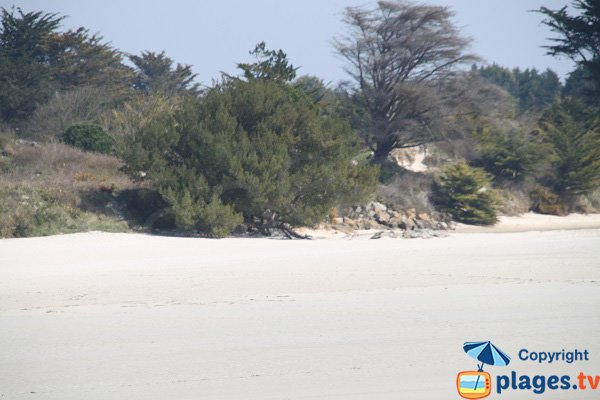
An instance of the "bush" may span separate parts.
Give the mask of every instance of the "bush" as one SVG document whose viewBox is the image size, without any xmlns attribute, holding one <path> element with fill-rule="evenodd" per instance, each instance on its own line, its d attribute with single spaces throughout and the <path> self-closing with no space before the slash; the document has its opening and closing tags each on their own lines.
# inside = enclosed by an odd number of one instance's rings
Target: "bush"
<svg viewBox="0 0 600 400">
<path fill-rule="evenodd" d="M 222 83 L 209 90 L 203 99 L 190 98 L 143 123 L 133 134 L 124 138 L 124 145 L 119 146 L 131 177 L 150 179 L 169 204 L 178 228 L 186 230 L 192 229 L 220 236 L 227 235 L 238 223 L 309 225 L 323 220 L 332 207 L 344 203 L 358 202 L 375 189 L 377 169 L 351 162 L 357 152 L 356 137 L 346 122 L 319 109 L 319 105 L 302 96 L 294 95 L 286 83 L 264 79 L 225 79 Z"/>
<path fill-rule="evenodd" d="M 465 161 L 461 160 L 442 168 L 440 176 L 433 186 L 432 199 L 438 210 L 450 214 L 454 220 L 468 224 L 483 225 L 491 225 L 497 222 L 497 211 L 500 204 L 500 198 L 496 191 L 490 188 L 489 176 L 482 169 L 470 167 Z"/>
<path fill-rule="evenodd" d="M 533 190 L 530 195 L 531 201 L 531 210 L 540 214 L 561 215 L 566 215 L 566 207 L 559 196 L 547 188 L 545 187 L 539 186 Z"/>
<path fill-rule="evenodd" d="M 76 124 L 71 126 L 63 133 L 62 138 L 63 142 L 86 151 L 91 151 L 106 154 L 111 153 L 112 147 L 112 139 L 100 126 L 93 124 L 82 123 L 84 124 Z"/>
</svg>

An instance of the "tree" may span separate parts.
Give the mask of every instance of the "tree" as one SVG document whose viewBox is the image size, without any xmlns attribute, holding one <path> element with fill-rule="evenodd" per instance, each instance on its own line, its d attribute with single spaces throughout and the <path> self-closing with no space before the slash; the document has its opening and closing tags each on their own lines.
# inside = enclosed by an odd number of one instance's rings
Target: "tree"
<svg viewBox="0 0 600 400">
<path fill-rule="evenodd" d="M 81 28 L 61 33 L 57 31 L 64 17 L 42 12 L 33 12 L 25 13 L 20 9 L 8 11 L 2 7 L 0 34 L 0 115 L 3 120 L 18 123 L 28 118 L 35 110 L 37 105 L 46 102 L 57 90 L 64 91 L 84 86 L 99 87 L 111 92 L 114 101 L 122 100 L 128 93 L 133 75 L 130 68 L 122 64 L 121 53 L 102 41 L 100 36 L 90 34 L 88 30 Z"/>
<path fill-rule="evenodd" d="M 488 172 L 494 176 L 501 179 L 516 182 L 520 182 L 528 175 L 532 174 L 537 163 L 541 157 L 540 144 L 532 141 L 530 137 L 521 131 L 512 131 L 505 133 L 495 131 L 489 132 L 481 132 L 477 137 L 478 143 L 478 156 L 473 164 L 483 168 Z"/>
<path fill-rule="evenodd" d="M 122 149 L 127 171 L 139 179 L 141 174 L 155 184 L 168 203 L 179 227 L 206 232 L 223 237 L 242 221 L 264 231 L 278 227 L 289 233 L 289 225 L 305 225 L 320 221 L 334 205 L 362 200 L 375 189 L 377 168 L 354 164 L 351 159 L 356 151 L 354 134 L 346 122 L 332 115 L 322 112 L 312 98 L 285 81 L 281 74 L 267 69 L 262 58 L 254 65 L 248 65 L 244 71 L 260 71 L 260 75 L 248 75 L 243 79 L 225 76 L 221 82 L 208 90 L 202 98 L 185 97 L 172 111 L 161 114 L 143 124 L 141 128 L 125 139 L 126 144 Z"/>
<path fill-rule="evenodd" d="M 130 55 L 129 58 L 136 66 L 134 87 L 146 94 L 159 94 L 167 98 L 186 93 L 191 94 L 197 94 L 199 85 L 193 81 L 197 75 L 193 73 L 190 65 L 183 65 L 178 63 L 174 68 L 173 66 L 174 62 L 171 58 L 167 57 L 164 51 L 158 53 L 143 51 L 140 56 Z"/>
<path fill-rule="evenodd" d="M 550 69 L 540 73 L 535 68 L 522 70 L 515 68 L 511 70 L 507 68 L 492 64 L 491 66 L 481 67 L 475 69 L 484 79 L 503 88 L 518 101 L 519 111 L 522 113 L 534 111 L 543 111 L 544 108 L 553 103 L 556 98 L 561 94 L 562 86 L 557 74 Z"/>
<path fill-rule="evenodd" d="M 350 63 L 347 71 L 357 84 L 360 91 L 357 98 L 370 113 L 371 129 L 364 129 L 363 134 L 374 152 L 373 162 L 378 163 L 384 161 L 392 149 L 416 146 L 443 138 L 444 125 L 451 113 L 448 108 L 459 103 L 464 89 L 452 84 L 459 66 L 477 60 L 475 56 L 464 52 L 470 41 L 462 36 L 450 21 L 453 14 L 447 7 L 417 5 L 402 1 L 379 1 L 374 9 L 351 7 L 346 8 L 344 21 L 350 28 L 349 35 L 336 41 L 337 52 Z M 448 89 L 459 90 L 449 94 Z"/>
<path fill-rule="evenodd" d="M 33 12 L 25 13 L 20 9 L 9 11 L 2 7 L 1 12 L 0 41 L 0 116 L 3 120 L 12 122 L 23 120 L 35 110 L 36 104 L 43 102 L 51 96 L 54 86 L 50 78 L 51 74 L 45 64 L 48 57 L 47 44 L 63 19 L 55 14 L 39 12 Z"/>
<path fill-rule="evenodd" d="M 579 66 L 571 71 L 566 78 L 564 87 L 563 96 L 577 98 L 587 105 L 592 107 L 598 103 L 597 95 L 593 89 L 594 85 L 592 79 L 591 81 L 589 73 L 583 66 Z"/>
<path fill-rule="evenodd" d="M 595 94 L 596 103 L 600 103 L 600 3 L 596 0 L 575 0 L 571 3 L 575 9 L 580 10 L 580 15 L 569 15 L 566 6 L 558 10 L 552 10 L 542 6 L 538 11 L 548 17 L 542 22 L 560 36 L 550 40 L 555 44 L 543 47 L 548 48 L 548 54 L 554 56 L 566 56 L 570 58 L 586 71 L 587 77 L 592 84 L 591 93 Z"/>
<path fill-rule="evenodd" d="M 111 92 L 116 99 L 122 99 L 128 96 L 134 76 L 132 69 L 123 64 L 123 54 L 108 43 L 103 42 L 102 36 L 90 33 L 88 29 L 81 27 L 74 30 L 70 30 L 62 33 L 56 32 L 52 34 L 47 45 L 48 56 L 47 63 L 50 69 L 51 77 L 59 86 L 60 90 L 68 90 L 83 86 L 100 87 L 107 91 Z"/>
<path fill-rule="evenodd" d="M 257 59 L 254 63 L 238 63 L 237 67 L 243 71 L 244 76 L 247 80 L 256 79 L 265 79 L 274 81 L 291 82 L 296 76 L 297 68 L 289 63 L 286 53 L 281 50 L 267 50 L 265 42 L 260 42 L 255 47 L 255 49 L 249 52 L 252 55 Z"/>
<path fill-rule="evenodd" d="M 576 196 L 587 194 L 600 186 L 600 119 L 596 113 L 582 105 L 579 101 L 567 98 L 557 103 L 545 113 L 540 122 L 549 142 L 552 146 L 552 164 L 553 170 L 546 183 L 561 197 L 565 205 L 570 206 Z"/>
</svg>

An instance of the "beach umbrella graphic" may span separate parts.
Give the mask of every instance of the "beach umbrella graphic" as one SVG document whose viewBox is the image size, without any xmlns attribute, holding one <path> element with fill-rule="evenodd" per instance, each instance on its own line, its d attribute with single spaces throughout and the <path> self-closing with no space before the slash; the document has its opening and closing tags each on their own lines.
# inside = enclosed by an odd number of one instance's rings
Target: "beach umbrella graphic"
<svg viewBox="0 0 600 400">
<path fill-rule="evenodd" d="M 507 366 L 510 362 L 510 357 L 503 352 L 489 341 L 484 342 L 466 342 L 463 346 L 464 351 L 470 356 L 481 362 L 481 365 L 478 364 L 478 371 L 483 371 L 483 365 L 486 364 L 496 366 Z M 475 385 L 476 388 L 480 377 L 478 375 Z"/>
<path fill-rule="evenodd" d="M 503 352 L 489 341 L 484 342 L 466 342 L 463 346 L 464 351 L 470 356 L 481 362 L 483 364 L 477 366 L 481 372 L 484 364 L 496 366 L 507 366 L 510 362 L 510 357 Z"/>
</svg>

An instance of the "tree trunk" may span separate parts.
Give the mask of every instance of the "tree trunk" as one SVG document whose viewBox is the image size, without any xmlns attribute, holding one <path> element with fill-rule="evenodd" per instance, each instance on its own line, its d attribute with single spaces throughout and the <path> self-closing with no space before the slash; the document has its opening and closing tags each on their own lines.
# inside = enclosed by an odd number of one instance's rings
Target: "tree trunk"
<svg viewBox="0 0 600 400">
<path fill-rule="evenodd" d="M 375 150 L 373 156 L 371 160 L 371 164 L 377 165 L 381 165 L 386 161 L 389 154 L 395 147 L 395 141 L 387 139 L 388 140 L 384 139 L 384 140 L 377 142 Z"/>
</svg>

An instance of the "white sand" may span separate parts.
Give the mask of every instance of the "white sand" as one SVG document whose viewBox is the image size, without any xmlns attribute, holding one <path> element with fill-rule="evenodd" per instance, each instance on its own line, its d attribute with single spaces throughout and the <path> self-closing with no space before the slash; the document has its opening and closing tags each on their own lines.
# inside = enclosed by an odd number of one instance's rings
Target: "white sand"
<svg viewBox="0 0 600 400">
<path fill-rule="evenodd" d="M 442 239 L 340 239 L 305 241 L 257 239 L 229 239 L 219 240 L 155 237 L 146 235 L 93 233 L 0 241 L 0 399 L 455 399 L 455 373 L 474 368 L 476 363 L 461 351 L 463 341 L 491 340 L 514 358 L 509 368 L 489 367 L 491 373 L 577 374 L 580 370 L 600 375 L 600 229 L 514 233 L 456 233 Z M 517 352 L 524 347 L 534 350 L 589 349 L 590 362 L 544 366 L 518 360 Z M 595 392 L 559 391 L 538 396 L 528 392 L 511 391 L 502 398 L 597 399 Z"/>
</svg>

